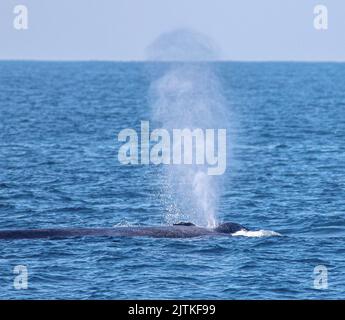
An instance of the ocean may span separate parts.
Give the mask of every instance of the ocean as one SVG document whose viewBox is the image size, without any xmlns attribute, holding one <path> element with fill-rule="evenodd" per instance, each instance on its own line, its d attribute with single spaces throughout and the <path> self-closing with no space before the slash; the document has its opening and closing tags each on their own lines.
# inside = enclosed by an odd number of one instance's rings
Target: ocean
<svg viewBox="0 0 345 320">
<path fill-rule="evenodd" d="M 191 204 L 190 189 L 178 179 L 169 190 L 165 165 L 124 165 L 118 162 L 118 133 L 125 128 L 139 128 L 141 120 L 152 120 L 152 87 L 167 68 L 167 63 L 141 62 L 38 62 L 0 61 L 0 229 L 135 226 L 166 225 L 176 220 L 206 221 L 211 210 L 217 222 L 230 221 L 242 224 L 252 230 L 272 230 L 282 236 L 243 236 L 215 238 L 211 237 L 186 239 L 126 238 L 84 238 L 37 240 L 0 240 L 0 299 L 345 299 L 345 63 L 235 62 L 215 62 L 204 65 L 217 79 L 217 98 L 220 94 L 227 121 L 216 117 L 228 129 L 229 157 L 224 175 L 212 178 L 218 183 L 200 184 L 207 189 L 193 197 L 195 201 L 211 198 L 207 203 Z M 27 269 L 27 289 L 18 289 L 15 284 L 19 264 Z M 189 101 L 207 105 L 214 100 L 214 92 L 207 92 Z M 186 105 L 178 106 L 175 110 L 173 125 L 178 126 L 184 118 Z M 189 206 L 205 209 L 200 219 L 198 210 L 183 212 L 177 208 L 182 202 L 184 210 Z"/>
</svg>

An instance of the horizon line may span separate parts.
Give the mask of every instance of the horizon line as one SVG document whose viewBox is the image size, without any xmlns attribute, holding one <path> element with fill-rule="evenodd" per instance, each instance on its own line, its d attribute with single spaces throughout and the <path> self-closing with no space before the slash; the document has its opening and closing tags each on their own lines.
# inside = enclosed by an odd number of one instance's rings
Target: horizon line
<svg viewBox="0 0 345 320">
<path fill-rule="evenodd" d="M 179 63 L 220 63 L 224 62 L 241 63 L 345 63 L 345 60 L 313 60 L 293 59 L 287 60 L 281 59 L 255 59 L 251 60 L 247 59 L 242 60 L 232 59 L 206 60 L 195 61 L 191 60 L 145 60 L 141 59 L 135 60 L 123 60 L 101 59 L 33 59 L 29 58 L 19 59 L 6 58 L 4 59 L 0 58 L 0 62 L 103 62 L 126 63 Z"/>
</svg>

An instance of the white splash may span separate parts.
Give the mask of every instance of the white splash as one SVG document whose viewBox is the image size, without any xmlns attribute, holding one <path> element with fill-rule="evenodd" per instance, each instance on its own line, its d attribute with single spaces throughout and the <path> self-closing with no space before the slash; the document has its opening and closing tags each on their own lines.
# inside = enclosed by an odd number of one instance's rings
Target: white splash
<svg viewBox="0 0 345 320">
<path fill-rule="evenodd" d="M 232 236 L 236 236 L 253 237 L 265 237 L 278 236 L 282 236 L 281 234 L 274 231 L 268 230 L 263 230 L 251 231 L 241 230 L 233 234 L 232 235 Z"/>
</svg>

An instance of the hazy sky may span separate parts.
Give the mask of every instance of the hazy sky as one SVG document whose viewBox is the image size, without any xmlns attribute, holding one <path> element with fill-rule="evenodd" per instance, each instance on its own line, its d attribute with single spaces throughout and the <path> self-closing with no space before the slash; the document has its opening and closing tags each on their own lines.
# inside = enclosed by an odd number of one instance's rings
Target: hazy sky
<svg viewBox="0 0 345 320">
<path fill-rule="evenodd" d="M 228 60 L 345 60 L 345 0 L 340 0 L 0 0 L 0 59 L 97 60 L 145 60 L 145 49 L 159 34 L 178 28 L 190 28 L 205 34 L 214 40 L 222 50 L 221 59 Z M 329 30 L 317 31 L 313 25 L 314 14 L 313 10 L 316 4 L 327 5 L 329 16 Z M 14 6 L 20 4 L 27 5 L 29 16 L 29 29 L 18 31 L 13 28 Z"/>
</svg>

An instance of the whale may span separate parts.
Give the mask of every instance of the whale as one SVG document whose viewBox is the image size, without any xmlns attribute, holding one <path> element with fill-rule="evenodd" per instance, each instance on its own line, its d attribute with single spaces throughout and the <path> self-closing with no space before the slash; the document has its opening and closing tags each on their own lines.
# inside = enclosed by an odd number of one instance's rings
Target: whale
<svg viewBox="0 0 345 320">
<path fill-rule="evenodd" d="M 69 238 L 92 237 L 143 237 L 166 238 L 188 238 L 208 236 L 230 236 L 239 231 L 248 231 L 248 229 L 240 224 L 229 222 L 220 224 L 220 225 L 214 228 L 208 228 L 197 226 L 189 222 L 181 222 L 168 226 L 141 226 L 119 227 L 95 228 L 62 228 L 40 229 L 22 229 L 0 230 L 0 240 L 33 239 L 62 239 Z"/>
</svg>

